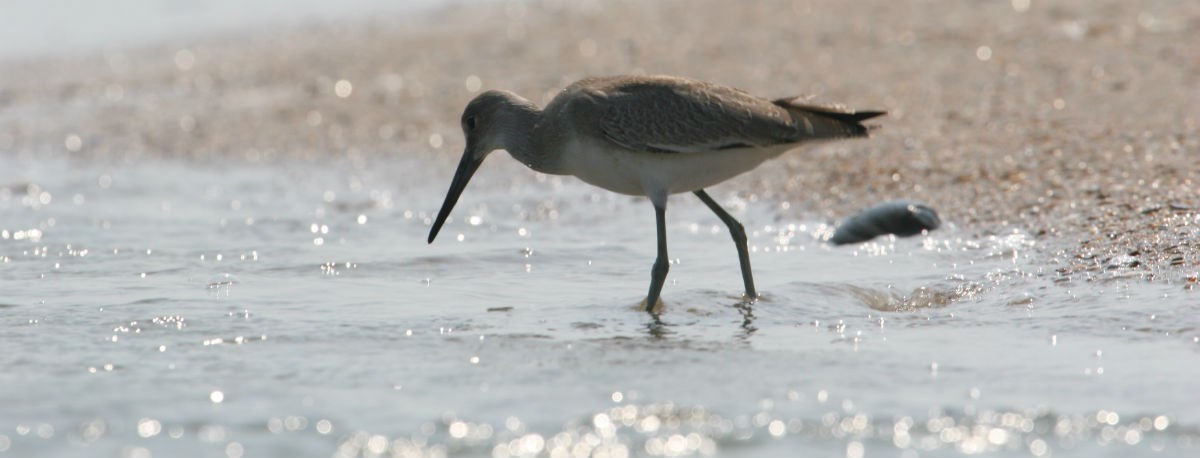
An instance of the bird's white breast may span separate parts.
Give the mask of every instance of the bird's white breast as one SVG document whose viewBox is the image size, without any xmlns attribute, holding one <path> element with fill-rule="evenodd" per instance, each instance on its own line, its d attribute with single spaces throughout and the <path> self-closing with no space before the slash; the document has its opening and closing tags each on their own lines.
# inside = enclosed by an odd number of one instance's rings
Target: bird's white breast
<svg viewBox="0 0 1200 458">
<path fill-rule="evenodd" d="M 789 144 L 758 148 L 743 148 L 683 153 L 638 152 L 616 147 L 603 147 L 586 142 L 571 142 L 561 151 L 562 171 L 576 176 L 588 183 L 617 193 L 641 196 L 690 192 L 717 184 L 754 168 L 766 160 L 777 156 L 798 145 Z"/>
</svg>

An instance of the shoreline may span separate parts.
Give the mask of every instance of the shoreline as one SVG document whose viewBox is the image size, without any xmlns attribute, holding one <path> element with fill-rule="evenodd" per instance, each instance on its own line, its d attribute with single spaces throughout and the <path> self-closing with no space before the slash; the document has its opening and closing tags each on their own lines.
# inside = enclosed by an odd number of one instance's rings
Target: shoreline
<svg viewBox="0 0 1200 458">
<path fill-rule="evenodd" d="M 1036 240 L 1035 254 L 1054 281 L 1099 281 L 1135 278 L 1194 286 L 1200 262 L 1200 163 L 1194 156 L 1200 149 L 1200 60 L 1190 56 L 1189 37 L 1200 35 L 1200 4 L 1076 0 L 1018 10 L 1007 2 L 977 6 L 942 1 L 917 8 L 878 0 L 844 8 L 832 3 L 775 1 L 736 6 L 715 1 L 599 4 L 561 2 L 452 4 L 409 15 L 208 37 L 184 46 L 158 45 L 127 52 L 75 57 L 0 61 L 0 153 L 81 156 L 97 160 L 156 158 L 272 160 L 276 158 L 385 157 L 397 154 L 443 155 L 462 146 L 457 120 L 463 106 L 479 89 L 508 88 L 541 104 L 563 86 L 585 76 L 630 73 L 672 74 L 732 85 L 770 98 L 813 93 L 815 102 L 889 111 L 870 139 L 809 148 L 786 155 L 725 185 L 727 190 L 792 203 L 788 212 L 837 220 L 875 203 L 902 197 L 927 203 L 968 233 L 984 237 L 1022 230 Z"/>
</svg>

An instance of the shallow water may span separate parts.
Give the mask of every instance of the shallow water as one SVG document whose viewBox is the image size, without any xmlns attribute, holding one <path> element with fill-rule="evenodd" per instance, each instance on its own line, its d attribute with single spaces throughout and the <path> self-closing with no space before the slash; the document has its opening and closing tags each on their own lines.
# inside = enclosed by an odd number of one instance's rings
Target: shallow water
<svg viewBox="0 0 1200 458">
<path fill-rule="evenodd" d="M 0 353 L 0 456 L 586 456 L 794 456 L 807 451 L 822 456 L 951 456 L 982 451 L 991 456 L 1182 456 L 1200 449 L 1198 319 L 1194 298 L 1180 285 L 1119 278 L 1095 283 L 1053 282 L 1053 267 L 1036 258 L 1034 240 L 1018 231 L 978 240 L 952 221 L 929 235 L 830 248 L 828 222 L 783 219 L 785 203 L 738 199 L 735 184 L 714 188 L 712 194 L 748 227 L 756 280 L 765 297 L 751 307 L 741 305 L 736 253 L 720 222 L 691 196 L 672 197 L 667 215 L 672 268 L 664 293 L 667 309 L 659 326 L 635 308 L 644 294 L 654 253 L 652 212 L 646 200 L 610 194 L 570 179 L 535 175 L 500 153 L 483 166 L 433 246 L 424 240 L 458 158 L 445 155 L 261 164 L 158 161 L 124 164 L 9 156 L 0 177 L 0 325 L 7 351 Z"/>
</svg>

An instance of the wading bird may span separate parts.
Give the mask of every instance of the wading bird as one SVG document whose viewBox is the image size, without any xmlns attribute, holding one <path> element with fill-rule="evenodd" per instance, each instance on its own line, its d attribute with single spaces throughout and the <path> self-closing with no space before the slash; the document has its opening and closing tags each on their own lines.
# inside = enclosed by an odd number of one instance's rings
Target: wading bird
<svg viewBox="0 0 1200 458">
<path fill-rule="evenodd" d="M 502 149 L 533 170 L 548 174 L 575 176 L 588 183 L 621 194 L 648 197 L 654 208 L 657 228 L 657 257 L 651 269 L 651 281 L 644 305 L 653 314 L 669 269 L 666 240 L 665 211 L 669 194 L 692 192 L 723 221 L 735 241 L 747 300 L 758 298 L 753 281 L 744 228 L 706 193 L 703 188 L 725 181 L 802 144 L 834 139 L 867 136 L 869 128 L 860 122 L 884 114 L 880 111 L 852 111 L 809 105 L 797 98 L 768 100 L 734 88 L 671 76 L 618 76 L 585 79 L 568 86 L 543 109 L 512 92 L 492 90 L 482 93 L 469 102 L 460 119 L 467 143 L 443 204 L 428 235 L 431 244 L 472 176 L 489 153 Z"/>
</svg>

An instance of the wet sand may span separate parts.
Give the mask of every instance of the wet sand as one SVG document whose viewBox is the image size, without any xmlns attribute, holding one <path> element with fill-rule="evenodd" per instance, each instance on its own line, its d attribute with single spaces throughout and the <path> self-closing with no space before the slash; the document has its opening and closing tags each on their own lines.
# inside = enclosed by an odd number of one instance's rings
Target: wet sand
<svg viewBox="0 0 1200 458">
<path fill-rule="evenodd" d="M 791 202 L 780 218 L 818 217 L 834 221 L 877 202 L 903 197 L 926 202 L 966 238 L 1024 232 L 1037 236 L 1032 255 L 1045 259 L 1043 275 L 1062 282 L 1136 278 L 1191 286 L 1196 283 L 1199 229 L 1200 59 L 1193 46 L 1200 33 L 1200 3 L 1163 1 L 967 2 L 703 2 L 500 2 L 446 7 L 402 17 L 384 16 L 361 22 L 253 31 L 138 49 L 0 63 L 0 152 L 22 155 L 71 155 L 119 162 L 170 156 L 197 161 L 348 158 L 365 166 L 386 157 L 419 154 L 453 164 L 462 145 L 457 119 L 464 104 L 479 90 L 502 87 L 543 102 L 568 83 L 586 76 L 633 73 L 673 74 L 733 85 L 764 96 L 812 95 L 814 102 L 888 111 L 872 139 L 797 151 L 723 186 L 748 196 Z"/>
</svg>

